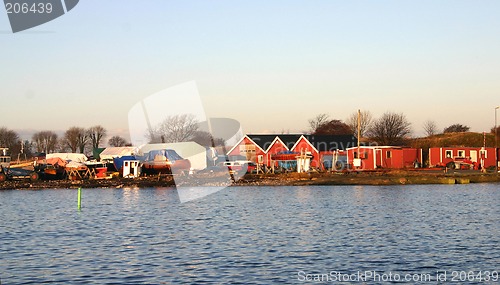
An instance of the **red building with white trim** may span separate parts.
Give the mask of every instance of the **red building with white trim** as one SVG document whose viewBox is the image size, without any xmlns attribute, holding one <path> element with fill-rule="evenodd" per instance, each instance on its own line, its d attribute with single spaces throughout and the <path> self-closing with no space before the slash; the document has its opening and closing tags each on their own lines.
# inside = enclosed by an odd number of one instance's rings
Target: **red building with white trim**
<svg viewBox="0 0 500 285">
<path fill-rule="evenodd" d="M 230 158 L 236 156 L 243 156 L 247 159 L 256 163 L 270 166 L 273 162 L 271 158 L 275 154 L 285 151 L 290 151 L 299 154 L 303 153 L 313 155 L 310 163 L 311 167 L 322 168 L 323 156 L 327 155 L 331 156 L 333 152 L 344 149 L 356 145 L 357 141 L 355 137 L 350 135 L 310 135 L 290 134 L 268 135 L 253 135 L 249 134 L 244 136 L 234 147 L 229 150 L 227 154 Z"/>
<path fill-rule="evenodd" d="M 246 135 L 226 154 L 229 156 L 243 156 L 247 160 L 252 161 L 258 163 L 263 163 L 266 152 L 263 148 L 249 137 Z"/>
<path fill-rule="evenodd" d="M 347 148 L 347 160 L 349 165 L 355 165 L 354 159 L 359 157 L 361 159 L 361 166 L 356 169 L 369 170 L 382 169 L 386 168 L 393 169 L 414 168 L 416 164 L 422 165 L 422 149 L 392 146 L 361 146 L 359 149 L 359 156 L 358 155 L 358 147 Z"/>
<path fill-rule="evenodd" d="M 429 149 L 429 167 L 444 167 L 451 162 L 469 162 L 475 165 L 475 169 L 481 169 L 481 167 L 487 168 L 496 165 L 495 148 L 491 147 L 434 147 Z"/>
</svg>

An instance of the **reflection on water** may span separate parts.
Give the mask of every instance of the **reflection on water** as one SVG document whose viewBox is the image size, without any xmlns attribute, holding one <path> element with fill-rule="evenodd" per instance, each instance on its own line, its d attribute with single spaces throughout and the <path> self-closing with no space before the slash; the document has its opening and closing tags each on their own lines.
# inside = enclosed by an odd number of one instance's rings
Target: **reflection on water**
<svg viewBox="0 0 500 285">
<path fill-rule="evenodd" d="M 317 187 L 234 187 L 192 202 L 180 204 L 175 189 L 83 189 L 82 212 L 76 211 L 76 190 L 0 191 L 0 277 L 3 284 L 39 284 L 43 282 L 58 284 L 177 284 L 181 283 L 246 284 L 303 283 L 298 280 L 297 272 L 317 273 L 366 271 L 434 274 L 438 270 L 498 270 L 500 215 L 499 207 L 500 193 L 496 184 L 474 185 L 391 186 L 377 187 L 355 186 Z"/>
</svg>

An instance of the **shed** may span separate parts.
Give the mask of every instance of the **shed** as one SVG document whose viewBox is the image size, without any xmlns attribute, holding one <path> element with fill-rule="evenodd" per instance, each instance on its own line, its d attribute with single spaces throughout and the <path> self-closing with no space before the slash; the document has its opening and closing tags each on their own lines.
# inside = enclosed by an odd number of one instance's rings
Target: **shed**
<svg viewBox="0 0 500 285">
<path fill-rule="evenodd" d="M 421 165 L 422 163 L 422 153 L 421 149 L 404 147 L 390 146 L 360 146 L 359 151 L 357 147 L 347 148 L 347 161 L 349 165 L 354 165 L 354 160 L 358 157 L 361 161 L 361 165 L 358 169 L 367 170 L 373 170 L 382 168 L 393 169 L 414 168 L 416 164 Z"/>
<path fill-rule="evenodd" d="M 489 167 L 495 166 L 495 148 L 491 147 L 434 147 L 429 149 L 429 167 L 442 167 L 453 161 L 456 162 L 469 161 L 478 166 L 474 167 L 479 169 L 482 167 L 488 168 Z"/>
</svg>

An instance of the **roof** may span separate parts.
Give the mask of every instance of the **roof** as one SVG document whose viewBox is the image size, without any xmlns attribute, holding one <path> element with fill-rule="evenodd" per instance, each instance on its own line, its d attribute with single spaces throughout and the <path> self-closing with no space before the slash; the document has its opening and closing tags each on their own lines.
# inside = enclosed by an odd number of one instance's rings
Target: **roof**
<svg viewBox="0 0 500 285">
<path fill-rule="evenodd" d="M 435 147 L 431 147 L 428 149 L 449 149 L 466 150 L 477 150 L 481 149 L 488 150 L 495 150 L 495 147 L 483 147 L 479 146 L 475 147 L 469 147 L 451 146 L 437 146 Z"/>
<path fill-rule="evenodd" d="M 83 162 L 87 161 L 88 160 L 86 156 L 84 154 L 78 153 L 52 153 L 46 155 L 46 159 L 56 158 L 56 157 L 66 161 Z"/>
<path fill-rule="evenodd" d="M 156 150 L 172 149 L 176 151 L 180 155 L 183 157 L 191 156 L 202 152 L 204 156 L 207 148 L 195 142 L 188 142 L 167 143 L 147 144 L 139 147 L 140 152 L 144 154 L 151 151 Z"/>
<path fill-rule="evenodd" d="M 130 155 L 134 155 L 138 152 L 136 147 L 109 147 L 104 150 L 99 155 L 101 160 L 105 160 L 114 159 L 112 158 Z"/>
<path fill-rule="evenodd" d="M 338 150 L 344 150 L 350 147 L 357 146 L 357 138 L 352 135 L 303 135 L 319 152 Z"/>
<path fill-rule="evenodd" d="M 360 145 L 360 149 L 389 149 L 393 150 L 404 149 L 406 150 L 411 149 L 417 149 L 412 147 L 406 146 L 372 146 Z M 349 150 L 352 149 L 357 149 L 357 144 L 356 146 L 350 147 Z"/>
<path fill-rule="evenodd" d="M 309 135 L 305 134 L 307 135 L 303 135 L 318 151 L 322 152 L 327 151 L 331 151 L 339 149 L 343 150 L 357 145 L 357 140 L 355 136 L 351 135 Z M 262 135 L 248 134 L 247 136 L 251 139 L 263 149 L 267 150 L 276 137 L 279 137 L 282 142 L 286 145 L 288 149 L 291 149 L 297 142 L 301 137 L 301 134 L 268 134 Z"/>
<path fill-rule="evenodd" d="M 277 136 L 278 137 L 279 137 L 282 142 L 286 145 L 288 149 L 291 149 L 297 141 L 301 136 L 300 134 L 293 134 L 295 135 L 287 134 L 266 134 L 262 135 L 248 134 L 247 136 L 253 141 L 261 148 L 266 151 L 271 145 Z"/>
</svg>

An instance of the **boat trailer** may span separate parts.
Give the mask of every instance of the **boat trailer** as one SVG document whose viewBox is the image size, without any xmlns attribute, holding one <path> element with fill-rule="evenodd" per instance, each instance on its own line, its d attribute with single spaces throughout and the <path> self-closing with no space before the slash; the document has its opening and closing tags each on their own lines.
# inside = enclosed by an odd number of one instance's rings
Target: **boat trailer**
<svg viewBox="0 0 500 285">
<path fill-rule="evenodd" d="M 8 168 L 0 166 L 0 182 L 3 182 L 7 180 L 11 180 L 28 179 L 32 181 L 38 180 L 39 179 L 39 175 L 37 172 L 23 169 L 19 168 Z"/>
</svg>

